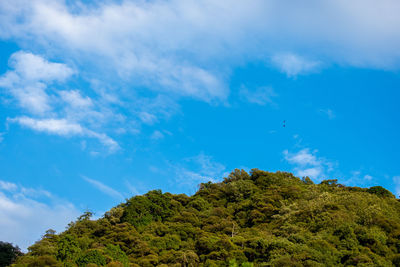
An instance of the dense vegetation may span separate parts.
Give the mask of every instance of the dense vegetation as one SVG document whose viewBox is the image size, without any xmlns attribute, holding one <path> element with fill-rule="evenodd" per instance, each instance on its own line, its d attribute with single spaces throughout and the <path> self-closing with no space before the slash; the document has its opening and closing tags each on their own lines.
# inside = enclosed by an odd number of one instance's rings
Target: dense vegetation
<svg viewBox="0 0 400 267">
<path fill-rule="evenodd" d="M 280 172 L 272 173 L 255 169 L 249 174 L 242 170 L 236 170 L 220 183 L 202 183 L 197 193 L 190 197 L 183 194 L 175 195 L 155 190 L 141 196 L 136 196 L 113 208 L 100 219 L 90 220 L 91 213 L 87 212 L 69 225 L 66 231 L 58 235 L 49 229 L 41 240 L 30 247 L 28 253 L 18 259 L 14 266 L 115 266 L 328 266 L 400 266 L 400 202 L 387 190 L 378 186 L 367 189 L 340 185 L 336 180 L 326 180 L 316 185 L 307 177 L 300 179 L 289 173 Z"/>
<path fill-rule="evenodd" d="M 8 266 L 14 262 L 18 256 L 19 256 L 23 255 L 18 246 L 14 247 L 11 243 L 5 242 L 0 241 L 0 267 L 3 267 Z"/>
</svg>

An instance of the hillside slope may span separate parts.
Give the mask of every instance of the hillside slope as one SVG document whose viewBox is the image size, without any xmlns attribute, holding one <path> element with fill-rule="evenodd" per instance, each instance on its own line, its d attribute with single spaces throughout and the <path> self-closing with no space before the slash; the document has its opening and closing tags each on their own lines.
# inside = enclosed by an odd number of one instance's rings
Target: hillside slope
<svg viewBox="0 0 400 267">
<path fill-rule="evenodd" d="M 175 195 L 155 190 L 141 196 L 135 196 L 106 213 L 101 219 L 91 220 L 89 211 L 69 225 L 66 231 L 58 235 L 51 230 L 47 231 L 43 238 L 29 248 L 29 253 L 19 258 L 15 266 L 186 266 L 400 266 L 400 203 L 390 192 L 379 186 L 367 189 L 340 185 L 334 180 L 327 180 L 315 185 L 309 178 L 300 179 L 289 173 L 280 172 L 272 173 L 255 169 L 249 174 L 242 170 L 234 170 L 222 183 L 202 183 L 197 193 L 190 197 L 183 194 Z"/>
</svg>

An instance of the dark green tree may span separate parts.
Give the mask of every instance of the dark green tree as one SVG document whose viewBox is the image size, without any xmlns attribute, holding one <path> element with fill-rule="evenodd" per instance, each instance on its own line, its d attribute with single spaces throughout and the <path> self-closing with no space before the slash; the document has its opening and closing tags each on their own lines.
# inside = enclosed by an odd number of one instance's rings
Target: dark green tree
<svg viewBox="0 0 400 267">
<path fill-rule="evenodd" d="M 0 241 L 0 267 L 4 267 L 9 265 L 13 263 L 19 256 L 23 255 L 18 246 L 13 246 L 11 243 Z"/>
</svg>

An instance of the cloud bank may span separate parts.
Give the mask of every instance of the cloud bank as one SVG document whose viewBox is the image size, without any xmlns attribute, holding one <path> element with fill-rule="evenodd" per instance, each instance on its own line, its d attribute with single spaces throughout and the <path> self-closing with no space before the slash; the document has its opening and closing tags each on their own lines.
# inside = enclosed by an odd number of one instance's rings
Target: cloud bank
<svg viewBox="0 0 400 267">
<path fill-rule="evenodd" d="M 96 4 L 85 4 L 81 1 L 45 0 L 32 1 L 24 0 L 4 0 L 0 5 L 1 37 L 6 38 L 17 38 L 20 42 L 40 38 L 35 44 L 39 47 L 48 47 L 51 43 L 54 51 L 60 48 L 70 51 L 68 56 L 82 56 L 81 51 L 94 61 L 97 54 L 119 68 L 116 71 L 122 76 L 137 76 L 146 75 L 142 82 L 151 81 L 178 91 L 183 94 L 193 95 L 205 99 L 223 96 L 223 91 L 211 66 L 207 63 L 224 60 L 234 61 L 266 59 L 281 62 L 289 74 L 313 67 L 315 59 L 354 66 L 382 68 L 395 68 L 399 66 L 400 53 L 397 48 L 400 43 L 399 19 L 400 3 L 395 0 L 381 0 L 378 5 L 374 0 L 354 0 L 350 2 L 345 0 L 309 1 L 305 4 L 294 1 L 263 0 L 237 1 L 233 4 L 225 1 L 196 0 L 144 1 L 100 1 Z M 215 86 L 213 90 L 205 88 L 210 85 Z M 175 88 L 176 83 L 181 83 L 180 88 Z M 313 60 L 305 60 L 310 56 Z"/>
<path fill-rule="evenodd" d="M 112 151 L 118 147 L 111 136 L 116 133 L 138 133 L 141 124 L 153 125 L 179 111 L 179 99 L 188 98 L 206 102 L 214 105 L 228 102 L 230 94 L 229 80 L 236 67 L 255 62 L 265 64 L 266 68 L 274 68 L 291 78 L 316 72 L 333 65 L 390 70 L 398 70 L 400 66 L 400 2 L 395 0 L 381 0 L 378 5 L 374 0 L 337 0 L 298 2 L 294 1 L 264 0 L 237 1 L 233 4 L 225 1 L 198 0 L 140 1 L 99 1 L 90 4 L 83 1 L 47 0 L 2 0 L 0 4 L 0 38 L 17 43 L 24 51 L 15 53 L 9 60 L 10 70 L 0 77 L 0 87 L 5 88 L 8 96 L 25 112 L 17 117 L 27 116 L 33 120 L 58 120 L 60 126 L 65 119 L 67 127 L 77 124 L 83 129 L 88 129 L 81 136 L 96 138 L 102 143 L 109 143 Z M 271 100 L 271 92 L 264 90 L 242 90 L 241 96 L 251 103 L 262 105 Z M 71 81 L 84 80 L 87 84 L 81 88 L 71 88 Z"/>
</svg>

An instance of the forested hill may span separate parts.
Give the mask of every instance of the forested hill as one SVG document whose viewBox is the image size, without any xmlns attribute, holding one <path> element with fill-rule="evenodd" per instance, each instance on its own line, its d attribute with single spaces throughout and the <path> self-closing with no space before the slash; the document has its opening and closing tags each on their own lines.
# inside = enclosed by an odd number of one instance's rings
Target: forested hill
<svg viewBox="0 0 400 267">
<path fill-rule="evenodd" d="M 196 266 L 400 266 L 400 202 L 387 190 L 379 186 L 368 188 L 349 187 L 338 184 L 336 180 L 327 180 L 315 185 L 309 178 L 300 179 L 289 173 L 281 172 L 272 173 L 255 169 L 249 174 L 242 170 L 235 170 L 222 182 L 201 184 L 197 193 L 190 197 L 183 194 L 176 195 L 155 190 L 141 196 L 136 196 L 113 208 L 100 219 L 91 221 L 89 211 L 69 225 L 65 232 L 56 235 L 52 230 L 47 231 L 43 238 L 29 248 L 29 253 L 19 258 L 13 266 Z"/>
</svg>

